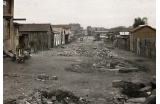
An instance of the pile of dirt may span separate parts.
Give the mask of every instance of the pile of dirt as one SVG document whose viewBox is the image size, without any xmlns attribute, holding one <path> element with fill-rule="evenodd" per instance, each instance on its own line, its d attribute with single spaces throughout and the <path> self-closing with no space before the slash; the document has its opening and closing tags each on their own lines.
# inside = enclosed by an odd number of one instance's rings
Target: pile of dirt
<svg viewBox="0 0 160 104">
<path fill-rule="evenodd" d="M 36 91 L 28 97 L 27 98 L 23 98 L 21 97 L 17 99 L 12 100 L 8 100 L 4 101 L 4 104 L 89 104 L 92 102 L 87 101 L 84 99 L 80 97 L 76 96 L 72 93 L 68 91 L 58 90 L 49 92 L 45 91 L 40 91 L 38 90 Z"/>
</svg>

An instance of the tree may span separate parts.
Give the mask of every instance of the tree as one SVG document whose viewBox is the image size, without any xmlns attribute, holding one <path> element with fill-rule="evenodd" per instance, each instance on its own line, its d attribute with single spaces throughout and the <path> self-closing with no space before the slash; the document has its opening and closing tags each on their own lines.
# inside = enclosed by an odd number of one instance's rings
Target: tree
<svg viewBox="0 0 160 104">
<path fill-rule="evenodd" d="M 134 28 L 139 26 L 140 25 L 144 25 L 145 23 L 145 21 L 139 17 L 137 18 L 136 19 L 135 17 L 133 26 Z"/>
</svg>

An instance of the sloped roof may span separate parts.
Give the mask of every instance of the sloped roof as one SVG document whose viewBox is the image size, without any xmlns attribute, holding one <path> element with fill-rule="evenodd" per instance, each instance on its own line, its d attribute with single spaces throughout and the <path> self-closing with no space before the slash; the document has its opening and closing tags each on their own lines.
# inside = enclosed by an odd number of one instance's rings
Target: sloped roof
<svg viewBox="0 0 160 104">
<path fill-rule="evenodd" d="M 49 31 L 51 24 L 21 24 L 20 28 L 19 26 L 19 31 Z"/>
<path fill-rule="evenodd" d="M 139 26 L 135 28 L 134 28 L 131 30 L 129 31 L 132 33 L 141 29 L 145 27 L 147 27 L 156 31 L 156 29 L 155 29 L 150 26 Z"/>
</svg>

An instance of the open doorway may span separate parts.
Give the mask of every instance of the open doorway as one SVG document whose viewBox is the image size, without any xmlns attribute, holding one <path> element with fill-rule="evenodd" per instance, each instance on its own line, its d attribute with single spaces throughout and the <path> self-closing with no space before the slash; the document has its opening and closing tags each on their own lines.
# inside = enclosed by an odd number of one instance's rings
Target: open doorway
<svg viewBox="0 0 160 104">
<path fill-rule="evenodd" d="M 68 44 L 69 42 L 69 35 L 66 35 L 65 33 L 65 44 Z"/>
</svg>

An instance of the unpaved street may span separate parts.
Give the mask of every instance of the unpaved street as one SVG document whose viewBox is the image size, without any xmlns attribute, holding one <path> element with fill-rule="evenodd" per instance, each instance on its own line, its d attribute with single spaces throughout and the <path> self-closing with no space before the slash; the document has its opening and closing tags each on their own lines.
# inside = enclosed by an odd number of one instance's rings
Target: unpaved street
<svg viewBox="0 0 160 104">
<path fill-rule="evenodd" d="M 12 62 L 10 58 L 4 58 L 4 78 L 4 100 L 9 99 L 15 99 L 21 96 L 27 96 L 32 93 L 36 89 L 44 89 L 50 91 L 56 89 L 60 89 L 70 91 L 76 95 L 86 99 L 90 101 L 95 104 L 101 104 L 112 103 L 113 98 L 118 94 L 112 87 L 112 81 L 115 80 L 122 79 L 134 81 L 143 81 L 145 84 L 155 73 L 155 67 L 152 67 L 151 71 L 142 71 L 127 73 L 119 73 L 115 71 L 111 71 L 105 70 L 107 66 L 107 63 L 111 62 L 110 58 L 105 58 L 105 55 L 101 56 L 103 52 L 109 48 L 104 43 L 100 42 L 93 42 L 93 39 L 90 37 L 85 37 L 83 42 L 78 41 L 61 47 L 54 48 L 51 50 L 36 53 L 32 54 L 31 58 L 24 63 L 20 63 Z M 42 80 L 37 80 L 38 74 L 45 74 L 51 77 L 56 76 L 59 78 L 56 80 L 51 79 L 40 81 Z M 117 59 L 115 60 L 128 67 L 136 67 L 131 64 L 126 62 L 121 59 Z M 118 55 L 118 51 L 112 49 L 114 54 Z M 123 53 L 123 57 L 126 55 Z"/>
</svg>

